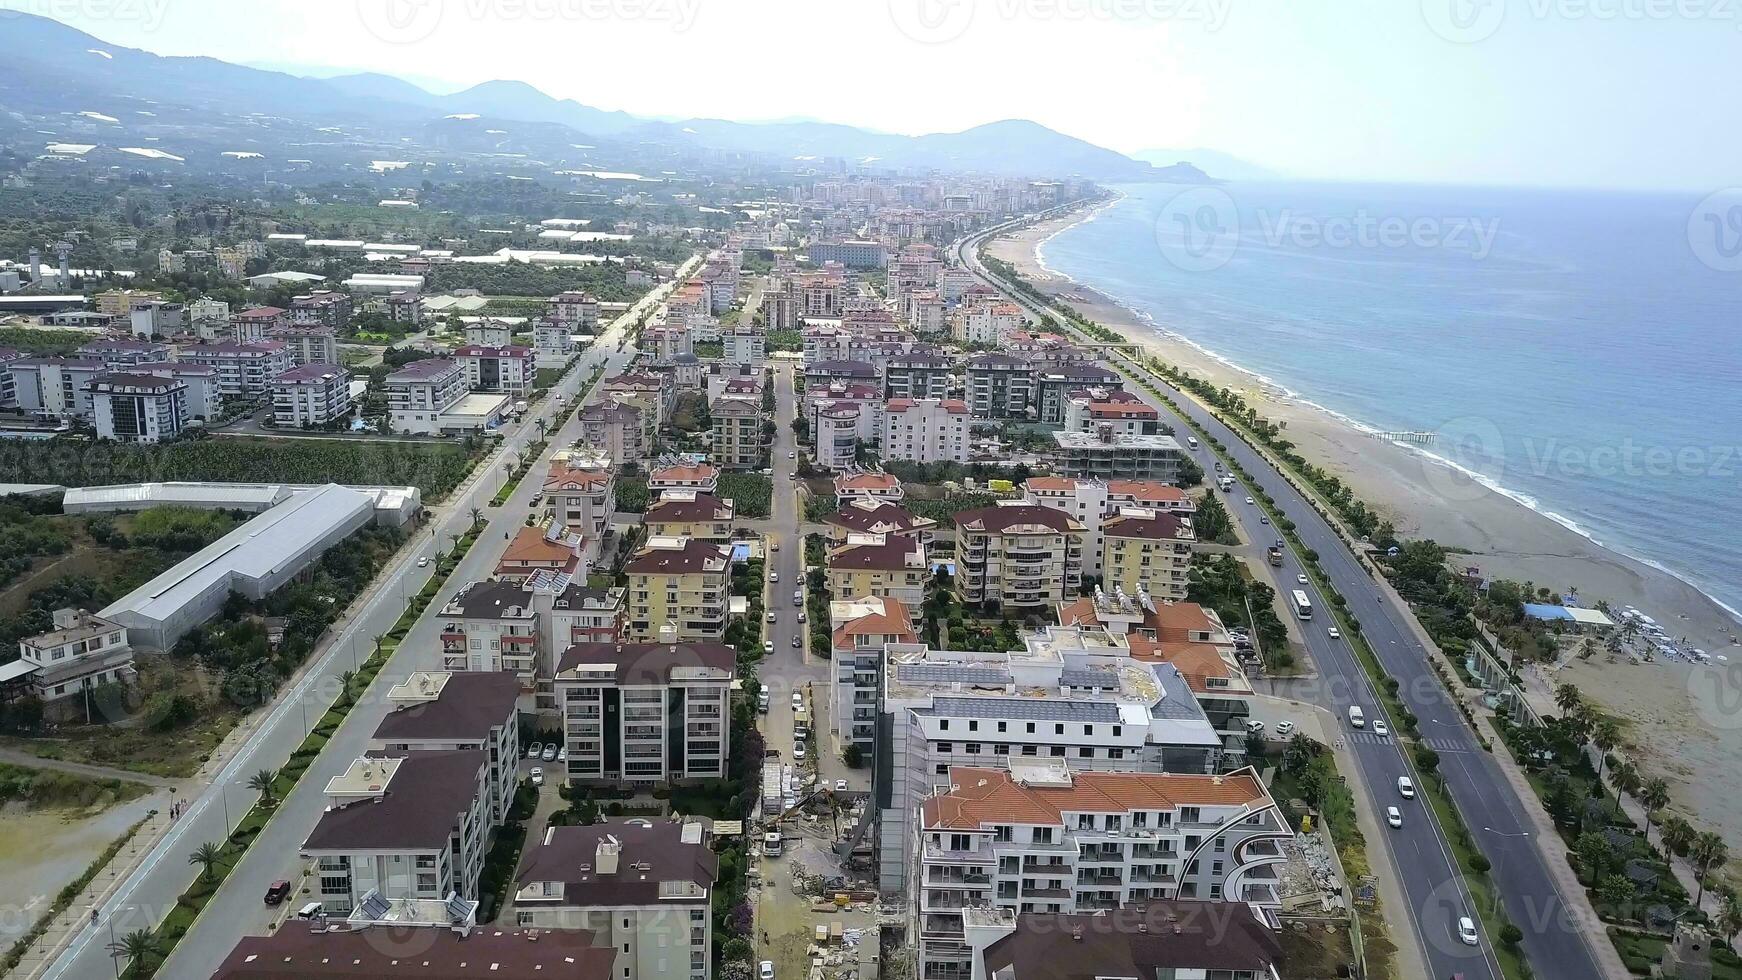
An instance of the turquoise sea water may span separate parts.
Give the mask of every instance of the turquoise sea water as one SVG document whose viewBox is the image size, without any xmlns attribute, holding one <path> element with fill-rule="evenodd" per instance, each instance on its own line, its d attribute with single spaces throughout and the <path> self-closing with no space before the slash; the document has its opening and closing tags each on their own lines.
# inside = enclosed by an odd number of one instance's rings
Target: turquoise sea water
<svg viewBox="0 0 1742 980">
<path fill-rule="evenodd" d="M 1732 271 L 1733 227 L 1708 216 L 1704 196 L 1353 184 L 1235 183 L 1212 189 L 1147 184 L 1120 187 L 1125 198 L 1043 243 L 1040 258 L 1050 269 L 1093 287 L 1165 329 L 1354 423 L 1383 431 L 1434 431 L 1438 437 L 1426 450 L 1605 545 L 1666 568 L 1735 610 L 1742 602 L 1742 271 Z"/>
</svg>

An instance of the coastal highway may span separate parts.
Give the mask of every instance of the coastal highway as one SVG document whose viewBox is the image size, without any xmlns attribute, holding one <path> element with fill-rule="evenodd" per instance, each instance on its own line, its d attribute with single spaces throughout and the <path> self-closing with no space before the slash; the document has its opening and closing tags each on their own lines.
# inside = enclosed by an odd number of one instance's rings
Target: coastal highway
<svg viewBox="0 0 1742 980">
<path fill-rule="evenodd" d="M 1490 873 L 1512 922 L 1524 932 L 1523 949 L 1538 978 L 1585 980 L 1605 974 L 1530 836 L 1526 807 L 1537 803 L 1519 799 L 1489 754 L 1483 750 L 1428 663 L 1428 653 L 1406 621 L 1409 613 L 1393 605 L 1340 537 L 1263 456 L 1199 404 L 1120 353 L 1123 368 L 1148 378 L 1179 405 L 1196 425 L 1227 447 L 1227 455 L 1275 498 L 1278 513 L 1294 522 L 1300 543 L 1317 553 L 1321 569 L 1358 619 L 1384 670 L 1399 683 L 1399 696 L 1417 719 L 1422 743 L 1436 751 L 1451 797 L 1492 868 Z M 1328 633 L 1329 604 L 1315 583 L 1300 587 L 1323 618 L 1299 624 L 1320 678 L 1298 694 L 1333 711 L 1359 765 L 1353 776 L 1365 784 L 1379 825 L 1384 827 L 1384 807 L 1397 806 L 1403 814 L 1402 828 L 1385 828 L 1383 844 L 1397 870 L 1411 907 L 1406 913 L 1434 977 L 1502 978 L 1491 945 L 1498 938 L 1482 933 L 1478 946 L 1465 946 L 1455 935 L 1458 917 L 1468 915 L 1480 923 L 1452 852 L 1424 799 L 1403 800 L 1397 788 L 1397 777 L 1412 775 L 1398 738 L 1373 735 L 1372 720 L 1383 717 L 1378 698 L 1346 637 L 1334 638 Z M 954 248 L 962 265 L 1011 296 L 1032 316 L 1042 315 L 1041 308 L 982 269 L 976 253 L 981 240 L 1009 229 L 1001 225 L 958 241 Z M 1255 489 L 1237 485 L 1226 503 L 1258 541 L 1265 540 L 1260 508 L 1243 502 Z M 1286 583 L 1307 570 L 1291 547 L 1279 576 Z M 1351 728 L 1347 708 L 1361 705 L 1369 727 Z M 1208 446 L 1196 454 L 1207 472 L 1214 470 Z M 1170 405 L 1159 403 L 1159 410 L 1178 417 Z M 1386 919 L 1397 924 L 1402 917 L 1393 909 Z M 1140 389 L 1135 394 L 1157 403 Z"/>
<path fill-rule="evenodd" d="M 297 877 L 302 863 L 295 856 L 325 807 L 325 784 L 361 753 L 386 711 L 385 691 L 414 670 L 440 668 L 439 610 L 463 585 L 489 577 L 505 544 L 504 534 L 521 527 L 531 497 L 542 489 L 540 474 L 549 454 L 579 438 L 578 415 L 552 434 L 547 450 L 502 509 L 489 506 L 505 477 L 501 464 L 507 453 L 520 453 L 537 438 L 533 419 L 545 416 L 558 393 L 572 406 L 579 387 L 602 361 L 609 371 L 625 364 L 635 351 L 617 352 L 617 341 L 638 315 L 668 292 L 669 285 L 654 291 L 620 317 L 576 363 L 529 418 L 506 431 L 502 446 L 475 467 L 472 474 L 370 587 L 354 615 L 336 626 L 337 634 L 268 711 L 246 722 L 253 729 L 208 787 L 184 786 L 189 808 L 105 902 L 101 922 L 82 931 L 39 975 L 54 980 L 107 980 L 117 973 L 107 945 L 131 930 L 156 927 L 197 874 L 186 857 L 203 842 L 220 841 L 258 796 L 244 785 L 256 770 L 281 766 L 337 695 L 337 676 L 371 653 L 373 636 L 387 632 L 401 615 L 406 599 L 425 585 L 437 564 L 419 568 L 415 559 L 449 547 L 449 534 L 468 531 L 474 506 L 488 524 L 451 578 L 402 641 L 394 655 L 286 799 L 157 974 L 166 977 L 209 977 L 243 934 L 264 934 L 274 911 L 261 900 L 272 880 Z"/>
</svg>

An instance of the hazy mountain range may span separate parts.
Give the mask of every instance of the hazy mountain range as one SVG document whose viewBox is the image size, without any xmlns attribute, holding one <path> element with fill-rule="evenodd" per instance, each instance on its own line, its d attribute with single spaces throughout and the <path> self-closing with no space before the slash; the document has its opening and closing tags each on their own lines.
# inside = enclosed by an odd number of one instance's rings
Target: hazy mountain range
<svg viewBox="0 0 1742 980">
<path fill-rule="evenodd" d="M 213 126 L 266 117 L 295 119 L 315 125 L 383 125 L 432 124 L 454 117 L 504 128 L 510 123 L 533 123 L 544 138 L 665 146 L 675 150 L 705 150 L 764 157 L 771 163 L 829 157 L 892 169 L 967 171 L 1014 176 L 1200 182 L 1220 169 L 1196 157 L 1168 153 L 1139 160 L 1024 120 L 1002 120 L 955 133 L 908 136 L 815 121 L 748 123 L 716 119 L 654 120 L 552 97 L 519 80 L 492 80 L 452 94 L 437 94 L 393 76 L 371 73 L 316 78 L 238 65 L 207 57 L 167 57 L 111 44 L 46 17 L 13 13 L 0 33 L 0 109 L 45 115 L 86 112 L 113 114 L 109 108 L 145 104 L 191 110 Z M 566 127 L 572 134 L 549 133 L 549 126 Z M 1222 165 L 1233 159 L 1214 155 Z"/>
</svg>

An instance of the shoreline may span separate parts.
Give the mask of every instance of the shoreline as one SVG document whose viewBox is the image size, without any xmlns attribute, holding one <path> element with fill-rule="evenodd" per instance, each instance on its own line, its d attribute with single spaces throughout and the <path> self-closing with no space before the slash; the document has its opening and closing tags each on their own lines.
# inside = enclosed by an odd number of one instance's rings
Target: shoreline
<svg viewBox="0 0 1742 980">
<path fill-rule="evenodd" d="M 1166 362 L 1238 392 L 1262 415 L 1284 426 L 1301 454 L 1341 479 L 1405 537 L 1426 537 L 1460 552 L 1460 564 L 1477 566 L 1485 577 L 1527 581 L 1559 591 L 1573 587 L 1590 602 L 1605 598 L 1612 607 L 1635 606 L 1689 645 L 1742 662 L 1742 627 L 1733 611 L 1691 583 L 1650 561 L 1615 551 L 1544 509 L 1534 508 L 1509 491 L 1425 452 L 1381 438 L 1373 429 L 1251 371 L 1092 288 L 1047 267 L 1039 251 L 1049 239 L 1120 203 L 1117 198 L 1091 209 L 1033 225 L 991 241 L 986 251 L 1011 265 L 1036 288 L 1071 305 L 1084 316 L 1120 332 Z M 1587 660 L 1567 659 L 1565 665 L 1538 673 L 1548 683 L 1570 682 L 1625 724 L 1625 746 L 1642 767 L 1669 780 L 1677 809 L 1733 839 L 1742 838 L 1742 814 L 1728 804 L 1742 785 L 1742 719 L 1725 702 L 1723 668 L 1666 659 L 1640 665 L 1601 652 Z"/>
</svg>

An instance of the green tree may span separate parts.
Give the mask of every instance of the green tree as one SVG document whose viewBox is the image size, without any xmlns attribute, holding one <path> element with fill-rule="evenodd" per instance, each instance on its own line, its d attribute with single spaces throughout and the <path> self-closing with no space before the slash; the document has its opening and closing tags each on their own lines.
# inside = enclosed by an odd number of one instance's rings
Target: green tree
<svg viewBox="0 0 1742 980">
<path fill-rule="evenodd" d="M 1661 823 L 1661 839 L 1667 849 L 1673 854 L 1682 855 L 1688 854 L 1693 845 L 1697 835 L 1691 825 L 1680 816 L 1672 815 Z"/>
<path fill-rule="evenodd" d="M 1727 857 L 1727 844 L 1721 836 L 1714 832 L 1702 832 L 1697 835 L 1692 848 L 1691 856 L 1699 868 L 1699 888 L 1694 904 L 1694 908 L 1699 909 L 1712 867 L 1723 865 Z"/>
<path fill-rule="evenodd" d="M 1614 914 L 1625 915 L 1619 911 L 1625 908 L 1631 903 L 1634 890 L 1632 884 L 1624 874 L 1610 874 L 1603 877 L 1596 887 L 1597 899 Z"/>
<path fill-rule="evenodd" d="M 248 787 L 261 793 L 261 802 L 265 805 L 271 807 L 276 801 L 274 784 L 278 774 L 275 770 L 264 768 L 256 772 L 249 780 Z"/>
<path fill-rule="evenodd" d="M 222 850 L 220 845 L 214 842 L 206 842 L 201 844 L 187 856 L 187 864 L 192 865 L 198 865 L 201 869 L 200 877 L 204 881 L 210 881 L 222 856 Z"/>
<path fill-rule="evenodd" d="M 1646 818 L 1645 841 L 1648 845 L 1653 819 L 1671 800 L 1667 781 L 1660 777 L 1653 777 L 1645 782 L 1639 790 L 1639 800 L 1645 812 Z"/>
<path fill-rule="evenodd" d="M 151 972 L 150 959 L 161 955 L 162 947 L 155 935 L 150 930 L 138 929 L 126 933 L 118 940 L 107 945 L 111 958 L 127 960 L 127 966 L 124 975 L 130 978 L 141 978 L 149 976 Z"/>
<path fill-rule="evenodd" d="M 1620 741 L 1620 726 L 1611 718 L 1601 718 L 1593 724 L 1590 737 L 1592 743 L 1598 750 L 1597 780 L 1595 784 L 1600 794 L 1603 788 L 1602 778 L 1607 755 Z"/>
</svg>

